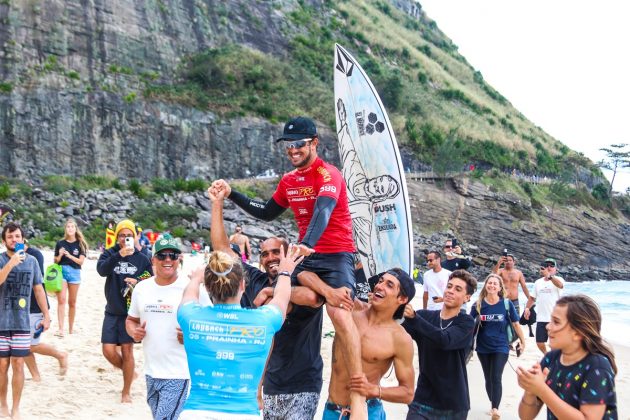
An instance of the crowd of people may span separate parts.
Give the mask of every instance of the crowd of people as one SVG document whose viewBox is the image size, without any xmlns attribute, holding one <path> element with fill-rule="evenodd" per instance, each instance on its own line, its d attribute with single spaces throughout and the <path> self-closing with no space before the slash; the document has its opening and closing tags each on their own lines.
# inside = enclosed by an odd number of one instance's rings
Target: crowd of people
<svg viewBox="0 0 630 420">
<path fill-rule="evenodd" d="M 231 188 L 226 180 L 215 180 L 208 189 L 211 211 L 210 239 L 213 251 L 207 257 L 207 263 L 194 269 L 188 279 L 181 275 L 182 249 L 179 241 L 168 234 L 158 237 L 150 254 L 139 242 L 137 226 L 130 220 L 121 220 L 114 229 L 115 244 L 102 252 L 97 263 L 97 273 L 104 278 L 105 308 L 101 334 L 102 352 L 107 361 L 122 372 L 121 403 L 131 403 L 131 384 L 136 377 L 133 344 L 142 342 L 147 402 L 155 419 L 312 419 L 316 413 L 323 386 L 322 331 L 324 307 L 335 328 L 329 383 L 323 414 L 324 419 L 385 419 L 384 401 L 409 405 L 407 419 L 466 419 L 470 409 L 467 362 L 473 345 L 483 371 L 492 420 L 499 419 L 502 394 L 502 374 L 514 339 L 518 355 L 527 345 L 520 326 L 519 285 L 528 300 L 522 316 L 527 319 L 537 312 L 536 342 L 544 357 L 529 369 L 517 368 L 518 384 L 525 390 L 518 409 L 520 418 L 534 418 L 545 404 L 550 418 L 617 418 L 614 382 L 616 371 L 615 356 L 601 337 L 601 315 L 595 302 L 583 295 L 561 296 L 565 281 L 558 275 L 556 261 L 548 257 L 541 265 L 541 275 L 530 293 L 512 255 L 502 255 L 468 312 L 466 308 L 477 288 L 477 279 L 467 271 L 471 263 L 454 238 L 446 241 L 442 250 L 430 250 L 423 279 L 422 310 L 410 305 L 418 286 L 406 271 L 393 266 L 365 280 L 370 292 L 366 303 L 357 294 L 353 233 L 344 179 L 338 169 L 322 160 L 317 153 L 319 141 L 315 123 L 301 116 L 286 123 L 280 140 L 295 170 L 283 176 L 272 198 L 264 202 L 253 200 Z M 39 335 L 50 327 L 49 305 L 42 283 L 43 259 L 34 248 L 25 246 L 24 230 L 12 221 L 2 228 L 2 241 L 7 251 L 0 254 L 0 416 L 20 418 L 19 403 L 24 381 L 24 363 L 35 372 L 34 352 L 58 358 L 61 375 L 67 368 L 67 354 L 39 342 Z M 291 244 L 283 237 L 270 237 L 260 243 L 260 265 L 252 265 L 250 243 L 241 230 L 229 238 L 224 225 L 223 208 L 226 198 L 261 220 L 272 220 L 291 207 L 300 233 L 297 243 Z M 55 246 L 54 260 L 62 266 L 63 287 L 58 294 L 58 335 L 65 334 L 65 302 L 69 303 L 68 333 L 73 334 L 77 297 L 87 245 L 75 221 L 65 223 L 64 238 Z M 392 368 L 397 384 L 384 387 L 381 382 Z M 414 381 L 413 342 L 418 348 L 418 378 Z M 12 407 L 7 402 L 9 365 L 12 369 Z"/>
</svg>

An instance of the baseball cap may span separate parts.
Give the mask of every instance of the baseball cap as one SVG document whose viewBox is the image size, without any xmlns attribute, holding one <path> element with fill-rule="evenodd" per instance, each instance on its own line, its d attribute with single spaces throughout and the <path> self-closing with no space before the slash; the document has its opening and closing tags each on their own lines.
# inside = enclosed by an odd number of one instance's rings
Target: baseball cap
<svg viewBox="0 0 630 420">
<path fill-rule="evenodd" d="M 154 256 L 161 251 L 167 249 L 176 251 L 181 252 L 181 249 L 178 241 L 168 233 L 166 233 L 159 236 L 153 247 L 154 252 Z"/>
<path fill-rule="evenodd" d="M 306 138 L 313 137 L 317 136 L 317 132 L 315 124 L 311 119 L 304 117 L 297 117 L 290 120 L 285 124 L 282 136 L 275 141 L 277 142 L 284 140 L 300 140 Z"/>
<path fill-rule="evenodd" d="M 544 260 L 544 261 L 541 265 L 541 266 L 545 266 L 547 263 L 552 264 L 555 266 L 557 266 L 556 260 L 552 258 L 548 258 Z"/>
</svg>

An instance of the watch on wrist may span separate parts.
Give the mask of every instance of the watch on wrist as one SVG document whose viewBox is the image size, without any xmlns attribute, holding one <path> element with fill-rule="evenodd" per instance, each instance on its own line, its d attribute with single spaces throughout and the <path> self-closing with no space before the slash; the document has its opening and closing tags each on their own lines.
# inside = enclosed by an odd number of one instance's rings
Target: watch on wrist
<svg viewBox="0 0 630 420">
<path fill-rule="evenodd" d="M 277 276 L 279 277 L 280 276 L 286 276 L 290 278 L 291 276 L 291 274 L 287 271 L 283 271 L 279 272 Z"/>
</svg>

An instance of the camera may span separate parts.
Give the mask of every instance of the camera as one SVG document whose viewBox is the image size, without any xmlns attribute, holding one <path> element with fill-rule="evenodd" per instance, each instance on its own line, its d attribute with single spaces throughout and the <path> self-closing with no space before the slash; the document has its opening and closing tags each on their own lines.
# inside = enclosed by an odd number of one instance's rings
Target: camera
<svg viewBox="0 0 630 420">
<path fill-rule="evenodd" d="M 508 251 L 509 250 L 505 249 L 503 251 L 503 256 L 506 257 L 508 256 Z"/>
<path fill-rule="evenodd" d="M 134 241 L 132 237 L 126 237 L 125 240 L 125 247 L 129 249 L 133 249 L 134 245 Z"/>
<path fill-rule="evenodd" d="M 454 238 L 451 240 L 452 244 L 452 248 L 456 248 L 454 247 L 458 246 L 458 242 L 456 238 Z"/>
</svg>

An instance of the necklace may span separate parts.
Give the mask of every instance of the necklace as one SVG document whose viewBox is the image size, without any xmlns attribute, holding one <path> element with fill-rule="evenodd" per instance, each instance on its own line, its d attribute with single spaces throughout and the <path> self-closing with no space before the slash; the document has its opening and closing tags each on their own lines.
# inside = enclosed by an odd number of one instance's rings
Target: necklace
<svg viewBox="0 0 630 420">
<path fill-rule="evenodd" d="M 444 330 L 448 328 L 453 322 L 453 320 L 452 320 L 448 323 L 446 327 L 443 327 L 442 323 L 442 319 L 440 315 L 440 326 L 441 330 Z"/>
</svg>

